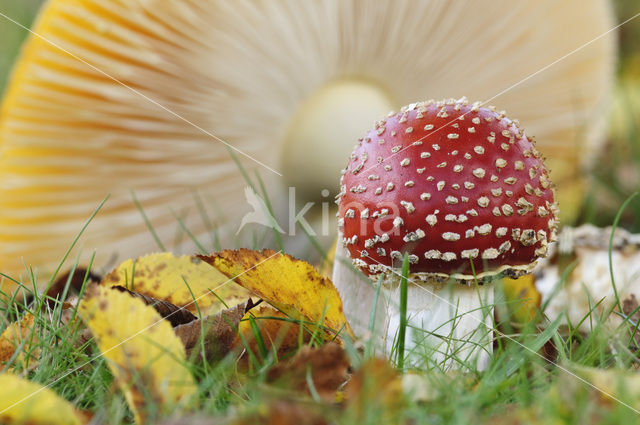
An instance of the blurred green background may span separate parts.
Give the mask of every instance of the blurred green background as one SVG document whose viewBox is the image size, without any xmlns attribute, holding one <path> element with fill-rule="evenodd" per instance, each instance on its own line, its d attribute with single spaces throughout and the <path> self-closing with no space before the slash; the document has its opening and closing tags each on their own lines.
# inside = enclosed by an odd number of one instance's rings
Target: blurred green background
<svg viewBox="0 0 640 425">
<path fill-rule="evenodd" d="M 640 189 L 640 16 L 619 28 L 618 32 L 619 50 L 618 74 L 610 114 L 607 145 L 593 171 L 579 222 L 589 222 L 602 226 L 609 225 L 622 204 L 631 194 Z M 29 32 L 0 16 L 0 94 L 3 92 L 8 80 L 12 64 L 19 53 L 21 42 Z M 28 27 L 33 21 L 42 0 L 0 0 L 0 12 Z M 624 213 L 621 222 L 624 227 L 635 232 L 640 232 L 640 196 L 633 200 Z M 640 3 L 636 0 L 614 0 L 619 23 L 640 12 Z"/>
<path fill-rule="evenodd" d="M 0 16 L 0 93 L 3 92 L 13 63 L 20 50 L 21 43 L 27 35 L 28 31 L 15 24 L 4 17 Z M 30 27 L 40 5 L 44 1 L 40 0 L 0 0 L 0 12 L 23 25 L 27 27 Z"/>
</svg>

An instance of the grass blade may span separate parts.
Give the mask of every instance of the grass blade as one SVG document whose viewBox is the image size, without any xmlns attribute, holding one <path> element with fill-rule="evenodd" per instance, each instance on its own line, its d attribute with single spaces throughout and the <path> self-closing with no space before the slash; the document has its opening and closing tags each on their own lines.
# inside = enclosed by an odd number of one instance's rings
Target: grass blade
<svg viewBox="0 0 640 425">
<path fill-rule="evenodd" d="M 400 323 L 398 331 L 398 336 L 397 363 L 397 367 L 402 370 L 404 366 L 404 360 L 405 343 L 407 323 L 407 299 L 408 285 L 409 263 L 409 258 L 407 253 L 405 254 L 402 267 L 402 275 L 400 285 L 400 300 L 399 305 Z"/>
<path fill-rule="evenodd" d="M 618 225 L 620 219 L 624 210 L 629 204 L 640 192 L 635 192 L 628 197 L 622 205 L 617 213 L 612 225 L 611 233 L 609 241 L 608 255 L 609 269 L 612 287 L 613 287 L 614 295 L 616 300 L 616 304 L 621 312 L 622 310 L 622 305 L 620 301 L 619 296 L 615 282 L 613 270 L 612 252 L 613 248 L 613 240 L 615 231 Z"/>
<path fill-rule="evenodd" d="M 372 346 L 374 338 L 375 333 L 375 322 L 378 302 L 383 281 L 384 275 L 381 274 L 379 278 L 377 283 L 371 310 L 368 328 L 370 335 L 370 337 L 366 344 L 364 357 L 369 358 L 372 354 Z"/>
<path fill-rule="evenodd" d="M 167 251 L 164 245 L 157 234 L 153 226 L 147 216 L 141 204 L 137 198 L 134 191 L 132 189 L 131 193 L 133 200 L 145 223 L 150 232 L 159 248 L 164 252 Z"/>
</svg>

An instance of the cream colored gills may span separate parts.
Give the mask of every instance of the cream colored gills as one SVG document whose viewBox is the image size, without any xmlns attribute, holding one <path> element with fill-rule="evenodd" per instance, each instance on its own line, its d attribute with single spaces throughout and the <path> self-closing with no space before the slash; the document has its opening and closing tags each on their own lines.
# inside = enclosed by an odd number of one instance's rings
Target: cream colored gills
<svg viewBox="0 0 640 425">
<path fill-rule="evenodd" d="M 347 162 L 340 152 L 351 148 L 360 123 L 380 118 L 387 108 L 429 98 L 462 97 L 485 101 L 509 88 L 491 103 L 507 108 L 537 138 L 555 173 L 565 173 L 571 183 L 577 174 L 574 158 L 586 159 L 601 141 L 601 110 L 607 98 L 613 68 L 614 34 L 602 38 L 537 74 L 533 74 L 612 27 L 609 1 L 518 2 L 504 1 L 317 1 L 87 0 L 51 0 L 46 3 L 30 37 L 15 68 L 0 114 L 0 271 L 28 281 L 24 263 L 36 267 L 42 286 L 91 212 L 108 193 L 111 198 L 80 241 L 82 264 L 97 250 L 95 264 L 102 267 L 158 248 L 130 196 L 135 191 L 160 239 L 169 248 L 192 252 L 195 245 L 179 232 L 176 216 L 205 243 L 209 238 L 192 192 L 197 191 L 227 247 L 251 243 L 234 237 L 240 218 L 250 210 L 244 197 L 245 182 L 223 143 L 206 133 L 210 133 L 282 174 L 282 178 L 236 151 L 249 174 L 261 173 L 282 224 L 287 222 L 286 184 L 294 184 L 312 200 L 320 187 L 337 187 L 338 175 L 332 174 Z M 319 98 L 317 117 L 297 121 Z M 311 171 L 291 176 L 296 166 Z M 356 92 L 347 96 L 338 93 L 340 87 Z"/>
</svg>

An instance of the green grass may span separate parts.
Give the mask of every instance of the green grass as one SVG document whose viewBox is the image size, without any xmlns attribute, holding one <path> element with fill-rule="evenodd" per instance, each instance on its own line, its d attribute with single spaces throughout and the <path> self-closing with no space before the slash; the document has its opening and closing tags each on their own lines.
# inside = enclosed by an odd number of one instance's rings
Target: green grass
<svg viewBox="0 0 640 425">
<path fill-rule="evenodd" d="M 538 325 L 546 320 L 541 317 L 520 329 L 511 327 L 508 316 L 496 323 L 500 333 L 496 335 L 493 358 L 487 370 L 463 374 L 451 372 L 445 373 L 436 365 L 419 372 L 430 387 L 428 400 L 408 400 L 401 414 L 402 419 L 419 423 L 493 423 L 497 415 L 534 415 L 546 420 L 555 420 L 559 423 L 592 423 L 594 416 L 604 422 L 637 421 L 637 414 L 632 410 L 615 402 L 593 403 L 603 397 L 585 383 L 569 374 L 575 365 L 603 368 L 630 368 L 638 362 L 637 355 L 627 348 L 622 330 L 613 330 L 603 324 L 603 318 L 595 317 L 593 331 L 586 335 L 572 331 L 557 333 L 561 317 L 541 330 Z M 18 348 L 21 353 L 39 353 L 36 367 L 32 369 L 33 363 L 27 363 L 24 373 L 29 379 L 42 384 L 53 384 L 52 389 L 81 408 L 93 412 L 101 422 L 113 424 L 126 423 L 132 418 L 121 393 L 113 386 L 111 374 L 92 342 L 80 348 L 73 345 L 79 326 L 59 326 L 60 304 L 51 309 L 37 298 L 34 303 L 27 305 L 19 303 L 2 310 L 3 318 L 12 319 L 29 310 L 36 317 L 38 342 L 28 339 Z M 251 369 L 247 372 L 238 372 L 235 355 L 213 364 L 188 364 L 199 382 L 198 405 L 191 413 L 222 418 L 250 415 L 265 408 L 273 399 L 273 393 L 265 383 L 270 369 L 277 359 L 273 352 L 267 350 L 255 321 L 251 322 L 252 335 L 258 342 L 258 351 L 250 355 Z M 333 407 L 323 405 L 338 423 L 348 424 L 353 419 Z M 299 391 L 278 391 L 278 398 L 296 400 L 300 398 Z M 364 363 L 366 359 L 364 352 L 352 349 L 355 365 Z M 148 413 L 152 416 L 161 409 L 149 400 Z M 552 362 L 544 356 L 552 348 L 556 351 Z M 501 311 L 505 311 L 503 303 L 495 306 Z M 387 382 L 376 382 L 383 389 Z M 306 324 L 313 333 L 314 324 Z M 514 419 L 503 423 L 518 423 Z M 319 346 L 317 338 L 312 345 Z"/>
<path fill-rule="evenodd" d="M 630 370 L 638 363 L 637 350 L 628 342 L 636 324 L 615 330 L 605 324 L 607 317 L 594 312 L 580 320 L 590 322 L 592 331 L 588 335 L 578 332 L 579 322 L 560 327 L 561 317 L 551 321 L 540 315 L 525 326 L 513 326 L 505 298 L 496 284 L 496 303 L 482 308 L 493 308 L 500 313 L 495 328 L 492 360 L 486 370 L 463 373 L 442 370 L 442 366 L 424 359 L 425 367 L 418 372 L 429 389 L 427 398 L 411 393 L 399 414 L 404 423 L 495 423 L 497 417 L 503 417 L 503 423 L 519 423 L 518 418 L 534 418 L 543 422 L 574 423 L 613 423 L 637 421 L 637 412 L 617 402 L 604 402 L 606 398 L 582 379 L 571 374 L 576 366 L 594 367 L 602 369 L 619 368 Z M 33 352 L 38 361 L 21 364 L 18 369 L 31 380 L 46 385 L 80 408 L 93 413 L 100 423 L 117 424 L 131 422 L 132 416 L 122 394 L 114 386 L 109 369 L 92 341 L 79 348 L 74 343 L 81 326 L 61 326 L 61 303 L 50 307 L 38 295 L 29 305 L 18 301 L 0 310 L 3 323 L 9 323 L 27 312 L 34 314 L 37 325 L 37 338 L 28 338 L 21 344 L 9 367 L 19 360 L 17 356 Z M 274 391 L 267 383 L 269 371 L 280 360 L 274 351 L 267 348 L 257 324 L 260 318 L 250 320 L 251 335 L 257 342 L 257 350 L 248 353 L 249 371 L 239 372 L 236 354 L 209 365 L 196 362 L 188 364 L 199 384 L 196 404 L 188 413 L 206 417 L 227 418 L 253 417 L 273 403 Z M 366 421 L 349 409 L 343 412 L 340 408 L 319 401 L 315 384 L 308 373 L 307 382 L 311 395 L 305 403 L 318 405 L 338 424 L 374 423 L 380 417 L 371 414 Z M 371 347 L 359 348 L 345 341 L 354 369 L 365 363 L 375 353 Z M 305 323 L 303 331 L 311 336 L 309 345 L 321 346 L 318 332 L 323 323 Z M 300 391 L 278 388 L 276 398 L 282 400 L 300 400 Z M 147 414 L 154 420 L 160 420 L 160 407 L 149 401 Z M 398 341 L 396 364 L 399 370 L 403 369 L 404 350 Z M 431 347 L 418 344 L 410 354 L 430 353 Z M 375 391 L 384 389 L 388 382 L 373 382 Z M 388 408 L 372 399 L 370 409 Z M 370 329 L 376 334 L 372 319 Z M 625 400 L 625 391 L 618 395 Z"/>
</svg>

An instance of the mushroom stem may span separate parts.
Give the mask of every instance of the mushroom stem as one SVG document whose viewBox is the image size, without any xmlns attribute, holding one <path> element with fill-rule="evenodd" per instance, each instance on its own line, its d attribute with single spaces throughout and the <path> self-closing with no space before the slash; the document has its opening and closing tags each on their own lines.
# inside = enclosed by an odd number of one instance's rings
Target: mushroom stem
<svg viewBox="0 0 640 425">
<path fill-rule="evenodd" d="M 438 365 L 445 369 L 485 370 L 487 366 L 492 352 L 493 289 L 490 284 L 476 287 L 457 283 L 445 284 L 434 282 L 418 282 L 414 279 L 408 285 L 407 310 L 408 326 L 406 331 L 405 350 L 405 364 L 410 367 L 432 367 Z M 384 289 L 387 308 L 386 334 L 385 349 L 390 355 L 398 345 L 397 338 L 400 321 L 399 303 L 400 295 L 400 286 Z"/>
<path fill-rule="evenodd" d="M 373 336 L 370 331 L 371 314 L 375 298 L 375 282 L 353 266 L 346 250 L 341 242 L 343 235 L 339 232 L 336 246 L 332 279 L 341 297 L 345 314 L 350 325 L 356 336 L 365 339 L 376 337 L 374 345 L 378 350 L 383 351 L 385 339 L 381 336 L 386 334 L 386 325 L 387 299 L 381 291 L 376 307 Z"/>
<path fill-rule="evenodd" d="M 327 187 L 327 182 L 335 182 L 344 161 L 352 151 L 354 142 L 362 135 L 362 129 L 370 127 L 377 119 L 386 115 L 395 108 L 394 103 L 385 89 L 369 80 L 352 78 L 332 81 L 310 94 L 300 106 L 291 121 L 285 137 L 281 169 L 289 186 L 296 187 L 301 193 L 317 194 L 324 189 L 334 190 L 338 187 Z"/>
<path fill-rule="evenodd" d="M 491 285 L 471 286 L 455 283 L 450 285 L 428 281 L 424 282 L 411 278 L 408 288 L 408 299 L 407 312 L 409 320 L 405 344 L 405 364 L 410 367 L 440 365 L 444 368 L 485 370 L 492 354 L 492 325 L 494 292 Z M 374 337 L 374 346 L 378 352 L 392 353 L 400 321 L 399 304 L 399 286 L 393 288 L 385 287 L 378 298 L 372 335 L 369 327 L 375 296 L 375 282 L 353 267 L 341 240 L 343 235 L 339 232 L 335 255 L 332 279 L 341 297 L 345 314 L 355 334 L 364 341 Z"/>
</svg>

